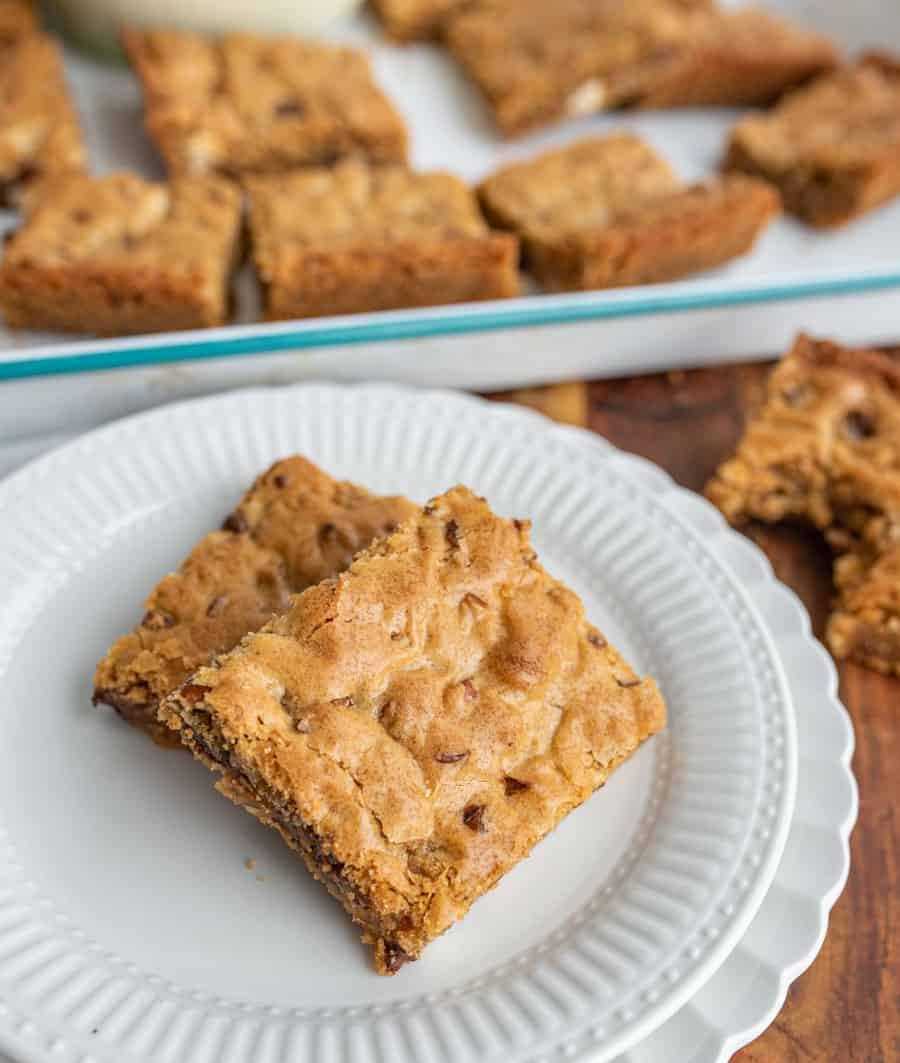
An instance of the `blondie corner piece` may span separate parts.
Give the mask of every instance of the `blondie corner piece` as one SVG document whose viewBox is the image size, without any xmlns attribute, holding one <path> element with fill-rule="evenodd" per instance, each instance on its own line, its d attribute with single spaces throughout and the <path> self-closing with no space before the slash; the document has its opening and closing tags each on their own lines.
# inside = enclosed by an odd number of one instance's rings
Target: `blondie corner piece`
<svg viewBox="0 0 900 1063">
<path fill-rule="evenodd" d="M 521 239 L 525 264 L 546 289 L 557 291 L 618 287 L 671 280 L 720 265 L 750 250 L 779 209 L 778 194 L 763 180 L 735 177 L 697 185 L 683 185 L 665 161 L 640 139 L 627 133 L 580 141 L 527 162 L 515 164 L 487 178 L 478 189 L 484 214 L 494 226 L 516 232 Z"/>
<path fill-rule="evenodd" d="M 837 599 L 828 630 L 828 643 L 837 658 L 851 657 L 882 672 L 900 674 L 900 471 L 900 362 L 878 351 L 843 348 L 836 344 L 800 336 L 769 379 L 766 402 L 750 423 L 734 457 L 723 463 L 705 491 L 730 522 L 802 520 L 822 530 L 836 553 L 835 576 Z"/>
<path fill-rule="evenodd" d="M 219 173 L 232 178 L 254 173 L 280 173 L 302 165 L 328 165 L 339 159 L 356 155 L 375 164 L 404 164 L 407 156 L 407 132 L 401 116 L 375 82 L 367 57 L 360 51 L 286 37 L 272 38 L 233 33 L 217 40 L 190 33 L 161 30 L 125 30 L 121 42 L 143 87 L 147 128 L 172 174 Z"/>
<path fill-rule="evenodd" d="M 257 479 L 222 528 L 202 539 L 177 571 L 166 576 L 147 597 L 143 618 L 131 633 L 118 639 L 96 668 L 94 702 L 107 704 L 163 745 L 179 746 L 178 734 L 156 720 L 159 702 L 216 654 L 231 650 L 245 634 L 263 626 L 272 616 L 288 607 L 290 595 L 345 570 L 355 553 L 378 536 L 386 534 L 417 510 L 414 504 L 401 497 L 379 497 L 351 483 L 336 481 L 301 456 L 280 460 Z"/>
<path fill-rule="evenodd" d="M 86 156 L 81 131 L 65 80 L 59 47 L 50 37 L 40 33 L 29 33 L 10 43 L 3 43 L 3 6 L 0 0 L 0 206 L 17 205 L 22 193 L 40 180 L 85 169 Z"/>
<path fill-rule="evenodd" d="M 289 611 L 193 677 L 162 705 L 161 714 L 201 760 L 222 776 L 219 787 L 224 794 L 280 833 L 361 927 L 381 974 L 392 974 L 460 918 L 573 809 L 585 801 L 642 742 L 665 726 L 665 707 L 653 679 L 641 679 L 586 619 L 579 598 L 538 566 L 524 522 L 500 519 L 471 491 L 459 486 L 429 503 L 421 513 L 356 558 L 347 572 L 296 597 Z"/>
<path fill-rule="evenodd" d="M 8 327 L 113 335 L 186 329 L 223 324 L 229 315 L 231 277 L 238 253 L 241 221 L 241 197 L 236 186 L 219 178 L 184 178 L 167 185 L 150 183 L 128 172 L 98 178 L 76 175 L 45 182 L 33 204 L 30 197 L 23 226 L 11 236 L 0 264 L 0 302 Z"/>
<path fill-rule="evenodd" d="M 771 113 L 743 118 L 732 132 L 724 165 L 727 170 L 763 176 L 779 187 L 786 209 L 815 227 L 836 227 L 900 195 L 900 59 L 870 54 L 855 65 L 838 70 L 787 96 Z"/>
<path fill-rule="evenodd" d="M 0 47 L 4 46 L 25 36 L 33 33 L 39 28 L 39 22 L 35 5 L 32 0 L 0 0 Z"/>
<path fill-rule="evenodd" d="M 310 169 L 287 175 L 248 179 L 252 252 L 265 292 L 265 314 L 270 320 L 308 317 L 505 298 L 519 293 L 518 240 L 507 233 L 490 232 L 481 215 L 474 193 L 454 175 L 435 173 L 415 173 L 396 167 L 372 168 L 357 162 L 347 162 L 330 169 Z"/>
<path fill-rule="evenodd" d="M 471 0 L 373 0 L 373 5 L 387 35 L 399 43 L 433 39 L 439 35 L 446 20 L 450 14 L 463 8 Z"/>
<path fill-rule="evenodd" d="M 769 102 L 785 91 L 836 65 L 836 49 L 822 37 L 755 9 L 721 12 L 707 0 L 541 0 L 519 0 L 515 3 L 477 0 L 448 21 L 446 35 L 449 47 L 484 95 L 502 132 L 514 136 L 555 120 L 621 107 L 729 106 Z"/>
</svg>

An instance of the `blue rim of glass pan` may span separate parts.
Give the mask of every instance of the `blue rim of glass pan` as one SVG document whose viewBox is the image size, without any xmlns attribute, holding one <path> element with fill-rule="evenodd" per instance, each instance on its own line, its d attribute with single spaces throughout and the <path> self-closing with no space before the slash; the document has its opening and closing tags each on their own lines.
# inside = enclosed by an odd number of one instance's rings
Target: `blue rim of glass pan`
<svg viewBox="0 0 900 1063">
<path fill-rule="evenodd" d="M 277 323 L 248 324 L 206 330 L 108 340 L 90 339 L 67 343 L 0 350 L 0 380 L 282 352 L 355 344 L 439 337 L 496 330 L 695 311 L 728 309 L 781 301 L 853 295 L 900 288 L 900 263 L 895 267 L 846 275 L 781 280 L 727 281 L 716 284 L 689 283 L 558 296 L 542 295 L 496 302 Z"/>
</svg>

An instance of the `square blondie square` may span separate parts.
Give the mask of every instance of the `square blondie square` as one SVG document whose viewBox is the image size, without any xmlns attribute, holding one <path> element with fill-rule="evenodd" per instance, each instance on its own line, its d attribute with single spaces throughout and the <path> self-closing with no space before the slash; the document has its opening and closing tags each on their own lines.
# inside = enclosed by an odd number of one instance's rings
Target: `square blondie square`
<svg viewBox="0 0 900 1063">
<path fill-rule="evenodd" d="M 70 172 L 80 172 L 85 168 L 86 155 L 78 119 L 69 95 L 58 45 L 49 37 L 39 33 L 30 33 L 11 43 L 0 44 L 0 206 L 16 205 L 28 187 L 42 179 Z M 0 36 L 2 36 L 2 5 L 0 5 Z"/>
<path fill-rule="evenodd" d="M 638 138 L 627 133 L 577 142 L 529 161 L 512 165 L 485 179 L 478 191 L 485 215 L 494 226 L 515 231 L 521 239 L 525 264 L 546 289 L 553 291 L 581 290 L 643 284 L 674 279 L 716 266 L 748 251 L 779 209 L 777 193 L 765 182 L 749 178 L 732 178 L 685 186 L 661 157 Z"/>
<path fill-rule="evenodd" d="M 388 36 L 401 43 L 431 39 L 439 35 L 446 20 L 451 13 L 461 9 L 472 0 L 374 0 L 374 8 Z"/>
<path fill-rule="evenodd" d="M 744 117 L 732 131 L 724 166 L 727 170 L 763 176 L 779 187 L 786 209 L 815 227 L 839 226 L 900 194 L 900 60 L 881 55 L 868 55 L 853 66 L 844 67 L 787 96 L 771 113 Z"/>
<path fill-rule="evenodd" d="M 374 946 L 377 971 L 391 975 L 461 917 L 573 809 L 583 803 L 640 744 L 665 725 L 665 706 L 653 679 L 641 679 L 586 618 L 579 598 L 537 564 L 525 522 L 500 519 L 471 491 L 459 486 L 434 500 L 393 534 L 357 556 L 346 573 L 296 596 L 289 611 L 196 674 L 163 704 L 160 717 L 177 729 L 194 754 L 220 775 L 219 790 L 283 836 L 363 930 L 363 940 Z"/>
<path fill-rule="evenodd" d="M 345 570 L 357 552 L 416 512 L 414 504 L 399 496 L 379 497 L 352 483 L 337 481 L 300 455 L 278 461 L 255 481 L 233 512 L 226 517 L 222 529 L 204 536 L 176 572 L 166 575 L 145 600 L 143 617 L 131 633 L 118 638 L 95 669 L 94 704 L 107 704 L 162 745 L 179 745 L 177 734 L 156 720 L 160 701 L 217 654 L 232 650 L 246 633 L 257 629 L 289 605 L 291 595 Z"/>
<path fill-rule="evenodd" d="M 217 40 L 186 32 L 131 29 L 122 34 L 123 45 L 143 88 L 147 129 L 173 175 L 219 173 L 227 176 L 282 172 L 299 166 L 328 164 L 354 155 L 376 164 L 403 164 L 407 155 L 407 132 L 401 116 L 375 82 L 367 57 L 359 50 L 294 39 L 232 34 Z"/>
<path fill-rule="evenodd" d="M 100 179 L 74 174 L 47 183 L 30 206 L 20 229 L 13 233 L 0 260 L 0 305 L 8 327 L 83 332 L 111 335 L 185 329 L 222 324 L 229 315 L 229 281 L 238 252 L 241 223 L 241 192 L 231 183 L 216 177 L 182 178 L 168 185 L 147 182 L 132 173 L 118 173 Z"/>
<path fill-rule="evenodd" d="M 759 11 L 720 12 L 707 0 L 558 0 L 551 5 L 539 0 L 478 0 L 448 21 L 445 34 L 450 48 L 485 97 L 502 132 L 514 136 L 554 120 L 625 106 L 737 105 L 766 102 L 835 64 L 836 51 L 826 39 Z"/>
<path fill-rule="evenodd" d="M 788 91 L 837 65 L 838 51 L 828 39 L 760 9 L 750 8 L 729 11 L 718 11 L 685 23 L 689 31 L 677 45 L 656 50 L 634 65 L 617 70 L 609 80 L 609 93 L 618 105 L 651 108 L 706 106 L 749 106 L 769 104 Z"/>
<path fill-rule="evenodd" d="M 39 21 L 33 0 L 0 0 L 0 47 L 10 43 L 36 31 L 39 27 Z"/>
<path fill-rule="evenodd" d="M 850 349 L 801 335 L 770 377 L 765 402 L 749 423 L 735 455 L 722 464 L 705 491 L 730 522 L 740 525 L 752 520 L 774 523 L 785 520 L 802 520 L 823 531 L 836 554 L 835 579 L 837 597 L 827 632 L 828 644 L 837 658 L 851 657 L 883 672 L 900 674 L 900 363 L 878 351 Z"/>
<path fill-rule="evenodd" d="M 458 178 L 442 173 L 415 173 L 399 168 L 372 168 L 350 161 L 332 169 L 318 168 L 281 176 L 250 178 L 245 182 L 249 194 L 252 253 L 265 290 L 265 314 L 270 319 L 286 319 L 502 298 L 518 294 L 518 243 L 513 235 L 491 232 L 481 216 L 474 193 Z"/>
</svg>

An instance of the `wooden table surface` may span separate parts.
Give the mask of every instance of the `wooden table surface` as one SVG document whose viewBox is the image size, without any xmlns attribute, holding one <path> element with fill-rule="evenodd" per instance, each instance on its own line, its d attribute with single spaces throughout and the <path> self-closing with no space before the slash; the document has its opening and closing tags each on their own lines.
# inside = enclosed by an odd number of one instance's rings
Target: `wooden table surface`
<svg viewBox="0 0 900 1063">
<path fill-rule="evenodd" d="M 834 909 L 824 947 L 811 968 L 793 985 L 783 1009 L 770 1028 L 756 1041 L 734 1056 L 735 1063 L 898 1063 L 900 1059 L 900 870 L 898 866 L 900 823 L 900 679 L 887 679 L 852 663 L 840 667 L 842 697 L 857 730 L 854 769 L 860 788 L 860 816 L 851 840 L 852 861 L 848 885 Z M 748 411 L 760 401 L 769 366 L 754 365 L 670 373 L 616 381 L 570 384 L 512 392 L 494 397 L 531 406 L 558 420 L 590 428 L 622 448 L 652 459 L 685 486 L 699 491 L 722 458 L 733 452 Z M 799 594 L 811 614 L 815 634 L 822 638 L 831 598 L 830 556 L 817 534 L 794 528 L 756 528 L 749 533 L 768 555 L 779 577 Z"/>
</svg>

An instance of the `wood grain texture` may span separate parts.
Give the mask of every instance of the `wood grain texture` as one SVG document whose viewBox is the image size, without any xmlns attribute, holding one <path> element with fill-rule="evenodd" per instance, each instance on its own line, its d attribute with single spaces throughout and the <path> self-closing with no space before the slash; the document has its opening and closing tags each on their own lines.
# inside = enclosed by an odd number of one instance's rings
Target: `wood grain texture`
<svg viewBox="0 0 900 1063">
<path fill-rule="evenodd" d="M 824 947 L 811 968 L 795 983 L 778 1018 L 761 1037 L 734 1056 L 734 1063 L 898 1063 L 900 1059 L 900 849 L 900 679 L 888 679 L 851 663 L 840 667 L 842 697 L 854 721 L 857 743 L 854 768 L 861 792 L 860 817 L 851 839 L 852 861 L 849 884 L 834 909 Z M 700 490 L 720 461 L 733 451 L 749 412 L 761 401 L 769 366 L 753 365 L 670 373 L 637 378 L 526 390 L 492 397 L 521 403 L 563 420 L 589 427 L 620 447 L 653 460 L 689 489 Z M 830 555 L 820 537 L 803 529 L 759 527 L 747 531 L 771 559 L 777 575 L 796 591 L 809 609 L 817 636 L 823 635 L 831 600 Z"/>
</svg>

